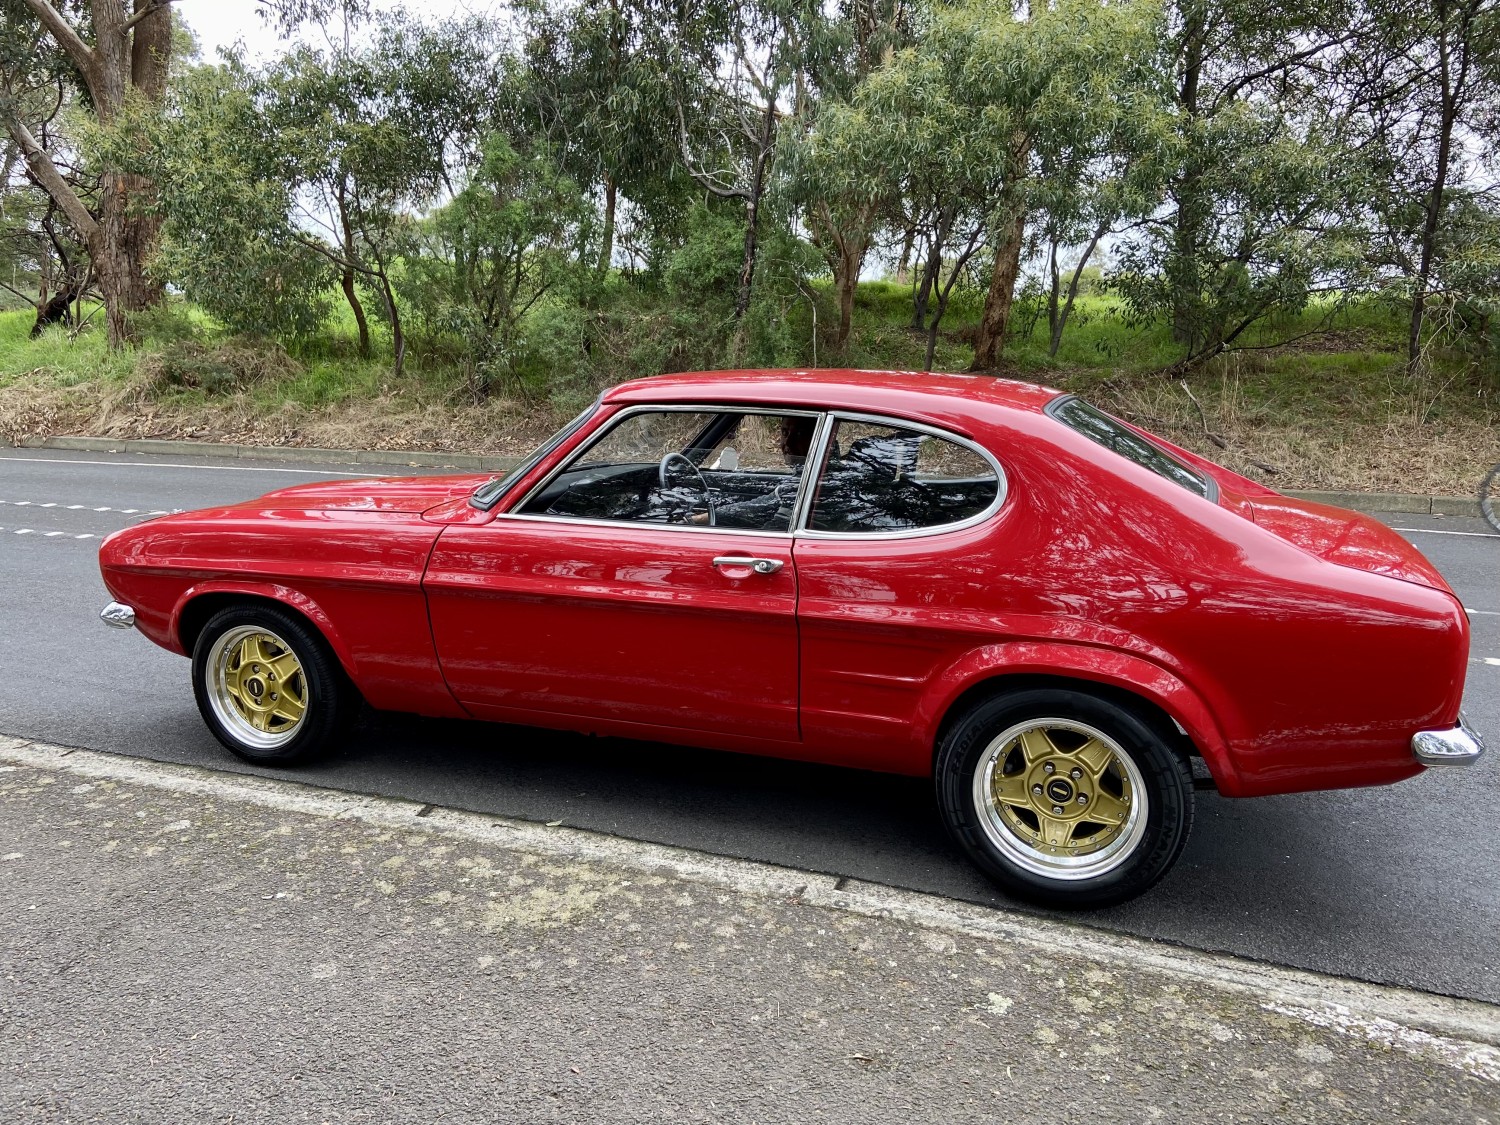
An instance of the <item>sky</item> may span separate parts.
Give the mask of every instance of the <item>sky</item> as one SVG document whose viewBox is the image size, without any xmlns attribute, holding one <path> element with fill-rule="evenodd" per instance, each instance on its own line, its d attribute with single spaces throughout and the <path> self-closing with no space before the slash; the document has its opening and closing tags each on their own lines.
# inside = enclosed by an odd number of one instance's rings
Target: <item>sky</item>
<svg viewBox="0 0 1500 1125">
<path fill-rule="evenodd" d="M 204 61 L 215 61 L 219 49 L 243 40 L 250 61 L 263 60 L 277 53 L 283 45 L 276 31 L 261 18 L 255 0 L 178 0 L 175 9 L 197 36 Z M 488 11 L 496 6 L 496 0 L 374 0 L 378 11 L 405 8 L 421 13 L 425 18 L 440 18 L 452 15 Z M 322 34 L 316 28 L 303 30 L 302 37 L 313 43 L 323 43 Z"/>
</svg>

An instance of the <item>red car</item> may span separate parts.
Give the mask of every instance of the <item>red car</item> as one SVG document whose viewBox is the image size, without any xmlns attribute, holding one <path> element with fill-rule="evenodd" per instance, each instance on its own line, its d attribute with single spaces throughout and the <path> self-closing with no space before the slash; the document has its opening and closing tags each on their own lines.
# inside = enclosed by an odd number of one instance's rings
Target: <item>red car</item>
<svg viewBox="0 0 1500 1125">
<path fill-rule="evenodd" d="M 1059 906 L 1099 906 L 1140 893 L 1163 875 L 1183 849 L 1193 815 L 1193 758 L 1201 759 L 1221 795 L 1237 797 L 1396 782 L 1433 765 L 1473 762 L 1483 746 L 1459 715 L 1470 635 L 1463 606 L 1424 556 L 1384 525 L 1354 513 L 1282 496 L 1064 394 L 1023 383 L 954 375 L 824 371 L 675 374 L 616 386 L 502 480 L 476 476 L 324 483 L 286 489 L 234 506 L 162 517 L 114 534 L 100 548 L 104 582 L 115 599 L 102 616 L 192 660 L 193 688 L 206 723 L 232 752 L 256 764 L 303 762 L 339 737 L 362 699 L 375 708 L 589 731 L 933 777 L 942 815 L 958 844 L 1009 892 Z"/>
</svg>

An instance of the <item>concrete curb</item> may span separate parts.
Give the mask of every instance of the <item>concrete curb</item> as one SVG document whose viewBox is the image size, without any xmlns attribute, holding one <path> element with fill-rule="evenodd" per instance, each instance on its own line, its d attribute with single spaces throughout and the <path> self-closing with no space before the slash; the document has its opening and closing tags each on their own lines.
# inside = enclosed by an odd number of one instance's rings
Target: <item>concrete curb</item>
<svg viewBox="0 0 1500 1125">
<path fill-rule="evenodd" d="M 132 439 L 118 440 L 88 437 L 60 436 L 21 443 L 22 448 L 280 461 L 298 461 L 313 464 L 446 468 L 471 471 L 505 471 L 515 466 L 520 458 L 450 452 L 410 451 L 355 451 L 308 447 L 257 446 L 160 439 Z M 1401 513 L 1479 518 L 1480 512 L 1477 500 L 1414 494 L 1286 490 L 1286 495 L 1370 513 Z"/>
</svg>

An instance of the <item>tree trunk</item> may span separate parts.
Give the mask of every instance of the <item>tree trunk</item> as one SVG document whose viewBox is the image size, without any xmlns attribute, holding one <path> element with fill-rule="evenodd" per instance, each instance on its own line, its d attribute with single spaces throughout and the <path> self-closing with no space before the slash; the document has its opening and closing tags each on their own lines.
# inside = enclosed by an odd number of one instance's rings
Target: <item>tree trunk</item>
<svg viewBox="0 0 1500 1125">
<path fill-rule="evenodd" d="M 100 291 L 105 303 L 108 340 L 113 349 L 135 342 L 136 335 L 131 323 L 132 315 L 160 302 L 163 287 L 147 275 L 145 265 L 161 222 L 154 216 L 143 216 L 138 209 L 143 205 L 149 206 L 153 190 L 148 180 L 130 173 L 110 173 L 103 176 L 101 188 L 102 203 L 98 225 L 89 247 L 99 280 Z"/>
<path fill-rule="evenodd" d="M 744 252 L 733 316 L 736 325 L 740 324 L 750 304 L 757 255 L 758 235 L 758 217 L 764 191 L 766 170 L 771 157 L 777 109 L 773 99 L 768 99 L 764 113 L 758 151 L 749 196 L 746 201 L 747 227 L 744 242 Z M 742 342 L 742 332 L 736 331 L 736 352 Z"/>
<path fill-rule="evenodd" d="M 956 216 L 950 209 L 942 212 L 939 216 L 913 304 L 913 319 L 911 327 L 913 331 L 922 332 L 927 330 L 926 316 L 929 303 L 941 272 L 942 252 Z"/>
<path fill-rule="evenodd" d="M 1190 150 L 1187 158 L 1189 162 L 1173 191 L 1176 213 L 1172 259 L 1166 270 L 1172 296 L 1172 331 L 1174 340 L 1185 345 L 1190 353 L 1194 351 L 1200 330 L 1199 311 L 1201 281 L 1198 260 L 1203 228 L 1207 219 L 1198 170 L 1190 164 L 1197 156 Z M 1196 4 L 1186 10 L 1182 38 L 1183 77 L 1179 92 L 1179 107 L 1190 127 L 1198 120 L 1198 94 L 1203 62 L 1206 16 L 1202 8 Z"/>
<path fill-rule="evenodd" d="M 839 323 L 835 349 L 841 354 L 846 353 L 849 339 L 852 331 L 852 318 L 854 299 L 869 239 L 862 232 L 842 236 L 839 240 L 836 275 L 835 279 L 839 304 Z"/>
<path fill-rule="evenodd" d="M 356 322 L 358 337 L 358 349 L 360 357 L 367 359 L 371 356 L 371 342 L 367 318 L 357 293 L 354 263 L 357 259 L 353 230 L 347 215 L 345 183 L 340 179 L 336 193 L 336 203 L 342 230 L 344 264 L 341 276 L 341 286 Z"/>
<path fill-rule="evenodd" d="M 1095 229 L 1091 240 L 1073 271 L 1066 298 L 1053 327 L 1049 344 L 1049 357 L 1056 357 L 1065 327 L 1075 303 L 1081 280 L 1081 276 L 1099 243 L 1109 228 L 1108 222 L 1101 222 Z"/>
<path fill-rule="evenodd" d="M 896 277 L 897 284 L 904 286 L 909 283 L 911 257 L 915 243 L 916 231 L 915 225 L 909 225 L 904 229 L 902 246 L 897 268 Z"/>
<path fill-rule="evenodd" d="M 1421 332 L 1424 322 L 1427 293 L 1430 280 L 1451 154 L 1452 135 L 1457 114 L 1458 86 L 1463 81 L 1462 70 L 1457 84 L 1453 80 L 1447 21 L 1448 9 L 1446 4 L 1439 4 L 1438 9 L 1441 24 L 1438 30 L 1440 73 L 1442 83 L 1439 145 L 1433 183 L 1426 202 L 1419 265 L 1414 287 L 1408 338 L 1407 372 L 1414 374 L 1419 370 L 1421 358 Z"/>
<path fill-rule="evenodd" d="M 616 220 L 617 186 L 612 178 L 605 177 L 605 210 L 602 240 L 596 270 L 601 277 L 607 274 L 612 262 Z"/>
<path fill-rule="evenodd" d="M 1018 207 L 1015 215 L 1004 230 L 1001 243 L 997 249 L 990 285 L 976 335 L 974 360 L 970 370 L 986 370 L 995 367 L 1003 347 L 1013 304 L 1015 287 L 1018 278 L 1025 231 L 1026 213 Z"/>
</svg>

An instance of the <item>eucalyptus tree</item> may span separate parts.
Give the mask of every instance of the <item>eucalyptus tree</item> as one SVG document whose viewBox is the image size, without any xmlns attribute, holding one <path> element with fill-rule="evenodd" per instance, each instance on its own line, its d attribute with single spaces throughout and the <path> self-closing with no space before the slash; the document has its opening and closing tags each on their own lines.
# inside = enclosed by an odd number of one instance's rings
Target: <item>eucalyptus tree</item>
<svg viewBox="0 0 1500 1125">
<path fill-rule="evenodd" d="M 1500 6 L 1491 0 L 1370 0 L 1367 11 L 1371 26 L 1352 87 L 1368 130 L 1367 155 L 1374 172 L 1370 201 L 1385 237 L 1388 254 L 1402 274 L 1402 287 L 1411 295 L 1406 348 L 1410 371 L 1420 368 L 1424 345 L 1424 324 L 1434 297 L 1451 306 L 1464 292 L 1450 290 L 1444 278 L 1475 277 L 1463 263 L 1473 261 L 1472 239 L 1450 236 L 1449 228 L 1473 233 L 1490 209 L 1486 192 L 1475 180 L 1483 164 L 1493 173 L 1493 139 L 1500 124 Z M 1443 260 L 1449 252 L 1455 257 L 1451 266 Z"/>
<path fill-rule="evenodd" d="M 496 132 L 484 140 L 480 160 L 457 195 L 418 225 L 417 238 L 399 284 L 429 331 L 461 340 L 471 393 L 478 401 L 488 397 L 496 383 L 515 373 L 525 359 L 524 321 L 541 300 L 565 290 L 577 279 L 580 259 L 593 242 L 593 209 L 576 184 L 559 167 L 553 153 L 541 143 L 519 150 L 504 133 Z M 515 379 L 510 385 L 525 395 L 525 384 Z"/>
<path fill-rule="evenodd" d="M 277 59 L 260 76 L 260 143 L 282 153 L 293 206 L 291 237 L 335 266 L 359 333 L 361 353 L 370 354 L 370 335 L 358 284 L 373 288 L 392 333 L 394 374 L 404 369 L 407 339 L 394 277 L 398 263 L 413 241 L 415 214 L 455 189 L 455 170 L 474 160 L 479 133 L 488 117 L 494 91 L 501 85 L 492 53 L 486 48 L 488 25 L 470 20 L 424 26 L 396 16 L 381 21 L 372 47 L 352 52 L 330 52 L 302 46 Z"/>
<path fill-rule="evenodd" d="M 677 92 L 668 61 L 673 52 L 668 42 L 675 21 L 652 0 L 532 0 L 521 8 L 525 16 L 524 75 L 519 102 L 534 120 L 535 131 L 557 154 L 562 165 L 578 183 L 600 194 L 603 210 L 595 269 L 602 275 L 613 261 L 620 197 L 653 214 L 670 207 L 690 180 L 678 170 Z"/>
</svg>

